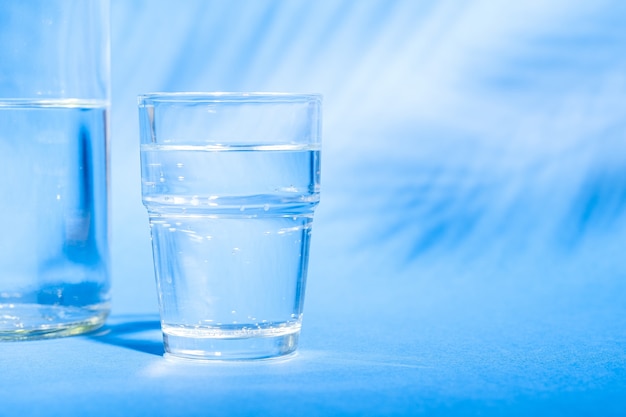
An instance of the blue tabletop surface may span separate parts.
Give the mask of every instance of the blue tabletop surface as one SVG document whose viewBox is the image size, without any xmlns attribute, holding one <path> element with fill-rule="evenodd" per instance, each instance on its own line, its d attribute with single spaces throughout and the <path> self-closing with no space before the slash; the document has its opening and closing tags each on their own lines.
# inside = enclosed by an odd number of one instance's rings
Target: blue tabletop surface
<svg viewBox="0 0 626 417">
<path fill-rule="evenodd" d="M 619 1 L 490 2 L 420 1 L 294 1 L 112 0 L 111 202 L 113 309 L 106 326 L 92 334 L 60 339 L 0 344 L 0 416 L 103 415 L 325 415 L 626 416 L 626 99 L 626 3 Z M 278 360 L 202 363 L 164 358 L 153 274 L 147 215 L 141 204 L 136 95 L 152 91 L 277 91 L 316 92 L 324 94 L 322 201 L 315 216 L 301 345 L 296 355 Z"/>
</svg>

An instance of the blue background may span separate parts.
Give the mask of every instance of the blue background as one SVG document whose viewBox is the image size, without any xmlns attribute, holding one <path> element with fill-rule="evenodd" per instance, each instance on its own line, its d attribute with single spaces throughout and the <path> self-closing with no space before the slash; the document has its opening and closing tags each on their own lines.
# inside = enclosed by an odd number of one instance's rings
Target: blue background
<svg viewBox="0 0 626 417">
<path fill-rule="evenodd" d="M 626 258 L 623 253 L 626 224 L 626 3 L 619 1 L 496 2 L 492 1 L 304 1 L 112 0 L 112 80 L 111 157 L 113 313 L 106 328 L 96 334 L 65 339 L 0 345 L 0 415 L 296 415 L 626 415 Z M 322 199 L 315 220 L 300 353 L 287 360 L 205 365 L 163 360 L 147 218 L 140 197 L 137 94 L 155 91 L 269 91 L 316 92 L 324 94 Z"/>
</svg>

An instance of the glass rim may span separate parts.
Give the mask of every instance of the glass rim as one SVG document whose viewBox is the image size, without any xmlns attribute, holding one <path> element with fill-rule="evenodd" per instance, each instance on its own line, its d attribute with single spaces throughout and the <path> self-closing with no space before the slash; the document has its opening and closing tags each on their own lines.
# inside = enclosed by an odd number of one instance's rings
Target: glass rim
<svg viewBox="0 0 626 417">
<path fill-rule="evenodd" d="M 154 92 L 137 95 L 138 104 L 143 105 L 153 103 L 207 103 L 230 102 L 278 102 L 309 102 L 314 101 L 321 102 L 323 96 L 318 93 L 300 93 L 278 92 Z"/>
</svg>

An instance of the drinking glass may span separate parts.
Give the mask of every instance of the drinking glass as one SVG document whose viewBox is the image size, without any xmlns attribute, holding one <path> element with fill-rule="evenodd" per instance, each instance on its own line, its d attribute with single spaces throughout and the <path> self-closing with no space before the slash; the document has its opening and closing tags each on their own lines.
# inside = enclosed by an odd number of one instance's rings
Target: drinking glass
<svg viewBox="0 0 626 417">
<path fill-rule="evenodd" d="M 248 93 L 157 93 L 139 96 L 141 144 L 142 195 L 149 217 L 162 327 L 166 354 L 196 359 L 235 359 L 266 358 L 288 354 L 296 350 L 301 327 L 313 216 L 320 194 L 321 96 L 312 94 Z"/>
</svg>

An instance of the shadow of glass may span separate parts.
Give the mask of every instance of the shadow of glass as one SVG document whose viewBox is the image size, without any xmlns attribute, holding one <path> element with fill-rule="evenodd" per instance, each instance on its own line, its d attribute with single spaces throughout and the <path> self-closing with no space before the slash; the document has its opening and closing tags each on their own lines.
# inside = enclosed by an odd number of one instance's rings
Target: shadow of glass
<svg viewBox="0 0 626 417">
<path fill-rule="evenodd" d="M 154 355 L 162 356 L 164 351 L 160 323 L 158 320 L 135 320 L 116 324 L 108 324 L 89 337 L 98 342 L 133 350 Z"/>
</svg>

